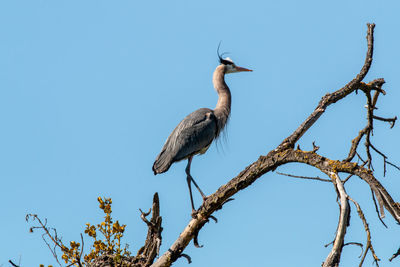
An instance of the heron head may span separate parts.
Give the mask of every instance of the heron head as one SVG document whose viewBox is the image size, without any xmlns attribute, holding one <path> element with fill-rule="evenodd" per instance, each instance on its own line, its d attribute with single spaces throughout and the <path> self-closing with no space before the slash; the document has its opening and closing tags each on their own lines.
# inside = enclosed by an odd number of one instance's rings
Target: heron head
<svg viewBox="0 0 400 267">
<path fill-rule="evenodd" d="M 248 71 L 252 71 L 252 70 L 235 65 L 235 63 L 228 57 L 224 59 L 221 56 L 220 59 L 220 63 L 225 66 L 225 72 L 226 74 L 231 73 L 241 72 Z"/>
<path fill-rule="evenodd" d="M 225 66 L 225 74 L 232 73 L 247 71 L 252 71 L 252 70 L 245 68 L 237 66 L 229 57 L 225 58 L 222 58 L 223 55 L 228 53 L 225 53 L 227 52 L 221 54 L 220 55 L 219 50 L 221 42 L 220 42 L 217 49 L 217 54 L 219 58 L 220 64 Z"/>
</svg>

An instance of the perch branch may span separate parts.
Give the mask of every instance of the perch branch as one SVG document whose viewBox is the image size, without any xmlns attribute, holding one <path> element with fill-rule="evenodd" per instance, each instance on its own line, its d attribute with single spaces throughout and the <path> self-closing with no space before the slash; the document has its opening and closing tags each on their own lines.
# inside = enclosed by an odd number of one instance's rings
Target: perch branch
<svg viewBox="0 0 400 267">
<path fill-rule="evenodd" d="M 364 65 L 358 75 L 350 82 L 342 88 L 330 94 L 325 95 L 321 100 L 317 107 L 307 119 L 288 137 L 275 149 L 271 151 L 265 156 L 260 156 L 259 159 L 247 167 L 234 178 L 224 185 L 219 188 L 216 192 L 209 196 L 182 232 L 177 239 L 164 254 L 159 257 L 156 262 L 150 265 L 154 267 L 169 266 L 180 257 L 186 247 L 208 220 L 213 213 L 221 208 L 233 195 L 249 186 L 259 178 L 266 173 L 274 170 L 281 165 L 293 162 L 303 163 L 314 167 L 326 174 L 337 173 L 341 172 L 355 175 L 367 182 L 378 200 L 381 210 L 381 217 L 383 214 L 383 208 L 386 208 L 396 221 L 400 223 L 400 205 L 394 202 L 391 196 L 373 175 L 372 171 L 361 166 L 356 163 L 345 161 L 331 160 L 318 154 L 314 151 L 293 150 L 295 144 L 301 137 L 320 117 L 328 106 L 340 100 L 364 85 L 360 83 L 367 73 L 371 65 L 373 52 L 373 34 L 374 24 L 368 24 L 367 39 L 368 48 Z"/>
<path fill-rule="evenodd" d="M 236 177 L 218 189 L 214 194 L 210 195 L 199 209 L 196 217 L 192 219 L 168 251 L 163 254 L 152 266 L 170 266 L 176 260 L 196 234 L 204 225 L 207 221 L 207 219 L 212 213 L 221 208 L 224 202 L 239 191 L 244 189 L 249 186 L 256 180 L 264 174 L 275 169 L 281 165 L 293 162 L 303 163 L 317 168 L 328 175 L 331 171 L 337 173 L 342 172 L 356 175 L 369 184 L 375 195 L 379 197 L 383 207 L 387 209 L 396 221 L 400 223 L 400 206 L 395 203 L 390 195 L 380 183 L 373 175 L 371 171 L 355 163 L 351 162 L 332 160 L 311 151 L 306 151 L 287 149 L 283 151 L 272 150 L 267 156 L 262 156 L 255 162 L 249 166 Z"/>
</svg>

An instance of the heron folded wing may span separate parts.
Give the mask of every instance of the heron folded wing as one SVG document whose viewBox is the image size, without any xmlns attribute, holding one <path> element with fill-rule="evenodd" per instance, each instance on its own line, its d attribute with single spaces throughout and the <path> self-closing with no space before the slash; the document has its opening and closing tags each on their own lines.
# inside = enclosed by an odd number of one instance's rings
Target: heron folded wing
<svg viewBox="0 0 400 267">
<path fill-rule="evenodd" d="M 209 146 L 215 137 L 217 130 L 217 126 L 216 117 L 211 109 L 203 108 L 193 112 L 183 119 L 174 130 L 167 140 L 164 146 L 166 152 L 170 153 L 173 161 L 179 161 L 198 153 Z"/>
<path fill-rule="evenodd" d="M 180 122 L 167 139 L 160 153 L 157 157 L 153 165 L 154 174 L 166 172 L 173 162 L 179 161 L 187 158 L 190 156 L 200 153 L 205 153 L 213 140 L 216 136 L 217 130 L 217 120 L 212 109 L 203 108 L 198 110 L 197 110 L 187 116 Z"/>
</svg>

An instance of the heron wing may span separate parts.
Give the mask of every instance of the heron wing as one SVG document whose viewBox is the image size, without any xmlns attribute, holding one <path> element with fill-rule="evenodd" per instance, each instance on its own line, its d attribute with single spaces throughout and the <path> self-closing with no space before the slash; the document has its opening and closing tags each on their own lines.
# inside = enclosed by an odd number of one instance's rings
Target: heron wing
<svg viewBox="0 0 400 267">
<path fill-rule="evenodd" d="M 153 166 L 153 170 L 158 173 L 167 171 L 170 165 L 174 162 L 182 160 L 188 157 L 201 152 L 204 153 L 206 148 L 208 147 L 216 136 L 217 130 L 217 121 L 212 109 L 203 108 L 195 111 L 187 116 L 180 122 L 167 139 Z"/>
</svg>

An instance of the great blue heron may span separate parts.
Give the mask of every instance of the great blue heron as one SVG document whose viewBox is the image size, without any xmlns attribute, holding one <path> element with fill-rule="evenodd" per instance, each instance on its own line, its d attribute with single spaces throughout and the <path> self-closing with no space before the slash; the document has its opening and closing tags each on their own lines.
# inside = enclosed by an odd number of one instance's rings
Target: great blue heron
<svg viewBox="0 0 400 267">
<path fill-rule="evenodd" d="M 191 187 L 191 181 L 200 193 L 205 202 L 206 196 L 199 187 L 191 175 L 190 170 L 191 163 L 194 155 L 199 154 L 204 154 L 211 144 L 213 140 L 217 138 L 226 124 L 230 114 L 231 106 L 231 93 L 224 79 L 225 74 L 252 70 L 237 66 L 234 63 L 230 58 L 223 59 L 217 50 L 220 64 L 213 73 L 213 83 L 218 95 L 218 101 L 214 110 L 206 108 L 202 108 L 195 111 L 187 116 L 180 122 L 167 139 L 160 153 L 157 157 L 152 168 L 155 175 L 168 171 L 172 163 L 186 159 L 188 159 L 186 170 L 187 178 L 187 182 L 189 190 L 192 209 L 193 214 L 195 211 Z"/>
</svg>

